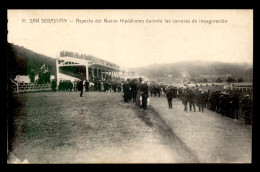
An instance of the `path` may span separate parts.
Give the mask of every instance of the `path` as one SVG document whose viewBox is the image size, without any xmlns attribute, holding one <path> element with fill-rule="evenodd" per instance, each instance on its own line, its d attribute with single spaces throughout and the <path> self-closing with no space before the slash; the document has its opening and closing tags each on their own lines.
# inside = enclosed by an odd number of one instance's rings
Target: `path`
<svg viewBox="0 0 260 172">
<path fill-rule="evenodd" d="M 177 137 L 179 137 L 188 148 L 197 156 L 200 163 L 251 163 L 252 132 L 251 125 L 245 125 L 243 121 L 237 120 L 223 116 L 220 114 L 207 110 L 203 112 L 198 112 L 198 106 L 195 112 L 184 112 L 184 107 L 179 99 L 173 99 L 173 109 L 168 109 L 167 99 L 164 96 L 160 98 L 156 97 L 151 97 L 151 105 L 154 109 L 173 131 Z"/>
</svg>

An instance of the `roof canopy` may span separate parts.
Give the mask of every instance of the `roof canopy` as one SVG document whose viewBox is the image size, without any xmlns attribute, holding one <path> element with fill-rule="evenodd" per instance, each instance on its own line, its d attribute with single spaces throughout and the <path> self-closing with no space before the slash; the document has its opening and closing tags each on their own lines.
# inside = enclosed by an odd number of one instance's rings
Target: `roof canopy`
<svg viewBox="0 0 260 172">
<path fill-rule="evenodd" d="M 83 54 L 79 54 L 74 52 L 66 51 L 61 51 L 60 53 L 60 57 L 71 57 L 71 58 L 87 60 L 93 63 L 89 64 L 93 66 L 95 65 L 96 67 L 100 67 L 105 68 L 105 67 L 109 69 L 119 70 L 120 67 L 119 66 L 115 64 L 99 58 L 89 55 Z"/>
</svg>

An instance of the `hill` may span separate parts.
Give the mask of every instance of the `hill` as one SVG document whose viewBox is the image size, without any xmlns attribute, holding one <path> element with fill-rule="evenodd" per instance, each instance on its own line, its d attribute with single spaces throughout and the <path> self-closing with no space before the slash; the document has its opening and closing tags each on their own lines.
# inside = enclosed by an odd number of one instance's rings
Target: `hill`
<svg viewBox="0 0 260 172">
<path fill-rule="evenodd" d="M 132 72 L 136 72 L 147 77 L 151 80 L 162 82 L 173 81 L 182 81 L 184 78 L 188 80 L 201 80 L 205 79 L 215 81 L 219 77 L 223 80 L 230 76 L 237 79 L 242 77 L 245 82 L 251 82 L 253 78 L 253 66 L 247 63 L 227 63 L 219 62 L 197 61 L 183 61 L 185 62 L 180 62 L 164 64 L 156 64 L 143 67 L 136 68 L 132 68 L 128 71 Z M 55 59 L 32 51 L 28 49 L 21 46 L 15 45 L 11 43 L 7 43 L 7 67 L 8 73 L 10 78 L 13 78 L 17 75 L 28 75 L 32 68 L 37 75 L 41 70 L 42 65 L 45 64 L 47 65 L 51 75 L 55 75 L 56 71 L 56 63 Z M 169 79 L 168 75 L 173 76 Z"/>
<path fill-rule="evenodd" d="M 156 81 L 167 82 L 169 79 L 168 75 L 172 76 L 173 80 L 183 80 L 183 78 L 190 80 L 201 80 L 205 79 L 215 81 L 219 76 L 222 80 L 226 80 L 230 76 L 237 79 L 242 77 L 244 81 L 250 82 L 253 78 L 253 66 L 247 63 L 230 63 L 218 62 L 198 61 L 183 61 L 185 62 L 180 62 L 165 64 L 155 64 L 140 68 L 132 68 L 128 71 L 132 72 L 136 72 L 142 75 L 146 76 L 150 79 Z"/>
<path fill-rule="evenodd" d="M 55 59 L 38 53 L 32 51 L 21 46 L 15 45 L 11 43 L 7 43 L 7 67 L 8 73 L 10 78 L 14 78 L 17 75 L 28 75 L 31 70 L 34 70 L 37 75 L 41 70 L 40 68 L 44 65 L 43 64 L 47 65 L 52 76 L 56 73 L 56 63 Z"/>
</svg>

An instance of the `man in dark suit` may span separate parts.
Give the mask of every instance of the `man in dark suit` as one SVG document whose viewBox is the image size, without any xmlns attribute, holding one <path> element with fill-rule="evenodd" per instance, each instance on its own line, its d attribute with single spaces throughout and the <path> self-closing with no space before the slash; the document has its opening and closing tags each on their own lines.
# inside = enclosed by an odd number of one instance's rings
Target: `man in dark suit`
<svg viewBox="0 0 260 172">
<path fill-rule="evenodd" d="M 200 89 L 197 94 L 197 105 L 199 108 L 199 112 L 203 112 L 204 111 L 205 101 L 204 103 L 205 99 L 204 96 L 205 96 L 201 89 Z"/>
<path fill-rule="evenodd" d="M 190 111 L 192 111 L 192 106 L 194 110 L 195 113 L 197 111 L 195 109 L 196 97 L 194 93 L 190 88 L 188 91 L 188 96 L 189 94 L 188 99 L 188 100 L 190 107 Z"/>
<path fill-rule="evenodd" d="M 84 81 L 80 80 L 78 85 L 78 89 L 80 92 L 80 97 L 82 97 L 83 93 L 83 82 Z"/>
<path fill-rule="evenodd" d="M 133 99 L 133 103 L 136 103 L 137 91 L 138 91 L 137 84 L 137 80 L 132 80 L 131 84 L 130 85 Z"/>
<path fill-rule="evenodd" d="M 148 90 L 149 92 L 147 83 L 145 83 L 141 85 L 141 89 L 142 103 L 142 108 L 146 110 L 147 108 L 147 100 L 149 96 Z"/>
<path fill-rule="evenodd" d="M 251 97 L 247 94 L 242 100 L 241 102 L 242 106 L 242 110 L 244 114 L 245 124 L 251 124 L 252 122 L 252 102 L 253 104 L 252 98 L 249 98 Z"/>
<path fill-rule="evenodd" d="M 86 80 L 85 85 L 85 91 L 88 92 L 89 88 L 89 82 L 90 81 Z"/>
<path fill-rule="evenodd" d="M 141 102 L 140 98 L 141 96 L 141 91 L 142 79 L 140 76 L 139 81 L 137 84 L 137 90 L 136 101 L 136 105 L 140 106 Z"/>
<path fill-rule="evenodd" d="M 166 91 L 166 96 L 168 101 L 169 109 L 172 109 L 172 100 L 174 95 L 174 91 L 172 87 L 170 86 Z"/>
<path fill-rule="evenodd" d="M 230 106 L 231 113 L 231 117 L 235 119 L 238 119 L 239 103 L 239 94 L 235 93 L 234 93 L 231 99 L 231 103 L 230 101 L 231 107 Z"/>
<path fill-rule="evenodd" d="M 129 86 L 129 84 L 126 80 L 123 85 L 123 92 L 124 96 L 123 94 L 124 100 L 124 102 L 128 102 L 129 100 L 130 84 Z"/>
<path fill-rule="evenodd" d="M 52 91 L 56 92 L 56 90 L 57 84 L 55 79 L 53 79 L 51 84 L 52 90 Z"/>
<path fill-rule="evenodd" d="M 188 105 L 189 96 L 188 92 L 188 88 L 186 88 L 182 93 L 182 97 L 181 95 L 183 106 L 184 104 L 184 111 L 188 112 L 187 103 Z"/>
</svg>

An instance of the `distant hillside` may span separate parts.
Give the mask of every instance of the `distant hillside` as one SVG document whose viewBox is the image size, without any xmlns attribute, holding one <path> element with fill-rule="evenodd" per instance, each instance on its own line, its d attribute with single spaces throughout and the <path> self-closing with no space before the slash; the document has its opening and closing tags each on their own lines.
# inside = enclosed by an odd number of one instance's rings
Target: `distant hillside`
<svg viewBox="0 0 260 172">
<path fill-rule="evenodd" d="M 40 54 L 34 52 L 21 46 L 18 46 L 11 43 L 7 43 L 7 53 L 8 73 L 10 78 L 14 78 L 17 75 L 27 75 L 33 69 L 37 75 L 41 70 L 40 68 L 45 64 L 48 65 L 48 68 L 52 76 L 56 73 L 56 62 L 53 58 Z"/>
<path fill-rule="evenodd" d="M 236 79 L 242 77 L 244 81 L 252 81 L 253 75 L 253 66 L 246 63 L 228 63 L 218 62 L 196 61 L 187 61 L 185 62 L 179 62 L 167 64 L 155 64 L 140 68 L 133 68 L 129 70 L 132 72 L 136 72 L 142 75 L 146 76 L 152 80 L 157 81 L 162 81 L 164 82 L 169 80 L 168 75 L 172 75 L 172 79 L 181 79 L 185 78 L 201 80 L 202 79 L 212 80 L 215 81 L 219 77 L 225 80 L 229 76 L 233 77 Z"/>
<path fill-rule="evenodd" d="M 188 61 L 186 62 L 180 62 L 165 64 L 156 64 L 143 67 L 129 69 L 131 70 L 129 71 L 136 72 L 141 75 L 147 76 L 150 80 L 166 82 L 169 81 L 168 75 L 172 75 L 171 81 L 176 80 L 182 80 L 184 77 L 188 79 L 195 79 L 200 80 L 204 79 L 211 80 L 215 81 L 218 77 L 225 81 L 228 76 L 232 76 L 236 79 L 242 77 L 244 81 L 252 81 L 253 77 L 253 66 L 246 63 L 228 63 L 218 62 L 196 61 Z M 48 65 L 50 71 L 53 76 L 56 72 L 56 63 L 55 59 L 41 54 L 36 53 L 32 51 L 21 46 L 18 46 L 8 42 L 7 47 L 7 51 L 8 59 L 7 57 L 8 69 L 9 78 L 13 78 L 17 75 L 27 75 L 33 69 L 37 75 L 41 70 L 42 65 L 44 64 Z"/>
</svg>

